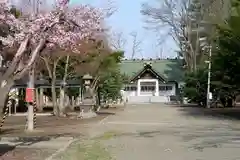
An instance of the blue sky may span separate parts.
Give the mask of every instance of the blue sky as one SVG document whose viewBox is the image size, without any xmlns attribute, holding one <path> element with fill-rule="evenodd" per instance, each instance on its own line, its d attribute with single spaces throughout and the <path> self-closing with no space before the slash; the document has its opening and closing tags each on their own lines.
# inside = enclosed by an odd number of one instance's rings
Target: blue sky
<svg viewBox="0 0 240 160">
<path fill-rule="evenodd" d="M 156 58 L 157 56 L 165 58 L 170 57 L 175 57 L 176 55 L 175 50 L 177 50 L 176 46 L 172 39 L 168 36 L 165 41 L 161 46 L 157 46 L 157 38 L 156 34 L 152 31 L 147 30 L 143 27 L 147 25 L 144 21 L 144 17 L 140 14 L 141 4 L 147 1 L 148 2 L 156 2 L 156 0 L 115 0 L 115 4 L 119 10 L 107 21 L 107 25 L 112 26 L 110 27 L 114 30 L 123 32 L 127 40 L 127 44 L 125 50 L 125 56 L 129 58 L 131 54 L 132 42 L 131 36 L 128 35 L 132 32 L 137 32 L 139 39 L 139 40 L 143 40 L 142 41 L 141 53 L 137 53 L 134 58 Z M 83 3 L 87 3 L 96 6 L 102 6 L 104 0 L 70 0 L 70 2 L 74 4 Z M 164 33 L 164 30 L 160 31 Z M 160 53 L 162 49 L 162 54 L 160 54 Z"/>
<path fill-rule="evenodd" d="M 148 30 L 143 27 L 148 25 L 144 22 L 144 18 L 140 12 L 142 3 L 146 2 L 151 3 L 161 3 L 161 0 L 112 0 L 115 4 L 118 9 L 118 11 L 107 20 L 107 25 L 110 26 L 113 31 L 119 31 L 124 33 L 124 37 L 127 39 L 127 43 L 124 49 L 125 53 L 125 57 L 127 58 L 131 57 L 132 51 L 131 53 L 132 47 L 132 38 L 129 34 L 132 32 L 136 32 L 138 35 L 138 40 L 142 40 L 141 52 L 135 54 L 135 58 L 172 58 L 176 56 L 176 52 L 177 48 L 174 42 L 170 37 L 166 37 L 166 32 L 164 29 L 160 29 L 159 32 L 164 33 L 161 39 L 165 39 L 165 42 L 161 46 L 157 45 L 158 41 L 158 38 L 154 32 L 148 29 Z M 75 5 L 83 3 L 84 4 L 89 4 L 93 5 L 97 7 L 101 7 L 106 4 L 107 0 L 70 0 L 71 4 Z M 46 2 L 50 2 L 51 0 L 42 0 Z M 11 0 L 17 2 L 20 0 Z"/>
</svg>

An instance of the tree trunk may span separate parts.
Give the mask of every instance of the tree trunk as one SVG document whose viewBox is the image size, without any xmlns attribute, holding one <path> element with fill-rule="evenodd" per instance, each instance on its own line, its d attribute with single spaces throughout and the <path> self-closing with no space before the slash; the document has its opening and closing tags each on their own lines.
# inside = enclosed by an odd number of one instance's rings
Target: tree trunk
<svg viewBox="0 0 240 160">
<path fill-rule="evenodd" d="M 226 98 L 224 97 L 220 97 L 220 101 L 223 107 L 225 108 L 226 106 Z"/>
<path fill-rule="evenodd" d="M 26 90 L 24 88 L 20 88 L 19 91 L 19 95 L 18 96 L 19 100 L 18 105 L 16 111 L 17 112 L 22 112 L 20 111 L 26 112 L 27 110 L 25 103 L 25 98 Z"/>
<path fill-rule="evenodd" d="M 0 89 L 1 94 L 0 99 L 0 105 L 1 109 L 0 107 L 1 113 L 1 114 L 4 113 L 5 106 L 7 97 L 8 97 L 8 95 L 9 91 L 8 93 L 6 89 Z"/>
<path fill-rule="evenodd" d="M 8 80 L 8 82 L 5 86 L 1 86 L 0 89 L 1 96 L 0 97 L 0 109 L 1 113 L 5 112 L 3 110 L 5 106 L 6 100 L 10 91 L 10 90 L 14 83 L 14 81 L 10 80 Z"/>
<path fill-rule="evenodd" d="M 71 99 L 71 110 L 74 111 L 74 108 L 76 104 L 76 101 L 74 96 L 72 96 Z"/>
<path fill-rule="evenodd" d="M 57 100 L 56 94 L 55 81 L 56 81 L 55 78 L 53 78 L 51 84 L 52 99 L 53 111 L 54 115 L 58 115 L 59 111 L 58 113 L 58 108 L 56 104 Z"/>
<path fill-rule="evenodd" d="M 95 88 L 89 88 L 90 90 L 90 94 L 92 98 L 92 100 L 94 104 L 93 108 L 91 108 L 91 112 L 92 110 L 96 111 L 96 107 L 97 103 L 95 102 L 97 102 L 96 97 L 96 93 Z"/>
<path fill-rule="evenodd" d="M 43 88 L 40 88 L 39 101 L 39 111 L 42 112 L 43 111 L 44 101 L 43 97 L 44 99 Z"/>
<path fill-rule="evenodd" d="M 39 98 L 39 91 L 38 90 L 40 89 L 36 88 L 35 88 L 36 102 L 37 111 L 39 111 L 39 105 L 40 107 Z"/>
<path fill-rule="evenodd" d="M 63 87 L 61 87 L 60 92 L 60 97 L 59 110 L 59 114 L 60 116 L 64 116 L 65 108 L 64 100 L 65 98 L 65 91 Z"/>
<path fill-rule="evenodd" d="M 99 88 L 97 91 L 97 105 L 101 106 L 101 96 Z"/>
<path fill-rule="evenodd" d="M 66 59 L 65 69 L 64 71 L 63 82 L 62 80 L 63 84 L 63 87 L 60 88 L 60 99 L 59 108 L 60 116 L 63 116 L 65 111 L 65 102 L 64 104 L 65 96 L 65 87 L 66 89 L 65 85 L 67 78 L 69 63 L 70 55 L 68 55 Z"/>
<path fill-rule="evenodd" d="M 233 106 L 233 99 L 232 98 L 228 98 L 227 101 L 227 106 L 228 108 L 232 108 Z"/>
</svg>

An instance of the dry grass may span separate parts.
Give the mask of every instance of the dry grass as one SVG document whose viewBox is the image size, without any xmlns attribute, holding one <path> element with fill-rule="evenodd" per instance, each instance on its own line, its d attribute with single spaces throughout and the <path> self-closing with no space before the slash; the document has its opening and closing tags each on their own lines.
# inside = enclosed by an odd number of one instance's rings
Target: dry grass
<svg viewBox="0 0 240 160">
<path fill-rule="evenodd" d="M 103 147 L 102 146 L 99 141 L 93 140 L 87 140 L 85 141 L 77 142 L 73 144 L 63 153 L 54 158 L 54 160 L 113 160 L 107 150 Z"/>
<path fill-rule="evenodd" d="M 96 140 L 108 140 L 116 137 L 121 135 L 122 134 L 118 131 L 110 131 L 106 132 L 103 134 L 94 138 Z"/>
<path fill-rule="evenodd" d="M 113 160 L 113 159 L 110 154 L 103 146 L 101 142 L 114 138 L 121 135 L 121 133 L 117 131 L 108 131 L 103 134 L 92 139 L 88 139 L 81 141 L 76 142 L 71 145 L 65 152 L 57 156 L 54 160 Z"/>
</svg>

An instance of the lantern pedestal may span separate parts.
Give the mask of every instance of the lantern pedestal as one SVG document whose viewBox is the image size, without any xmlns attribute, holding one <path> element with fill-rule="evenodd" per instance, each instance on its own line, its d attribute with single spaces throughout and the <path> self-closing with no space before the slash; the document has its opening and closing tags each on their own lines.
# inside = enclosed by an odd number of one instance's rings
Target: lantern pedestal
<svg viewBox="0 0 240 160">
<path fill-rule="evenodd" d="M 83 98 L 82 104 L 80 106 L 80 112 L 78 117 L 80 118 L 84 118 L 83 119 L 96 117 L 97 115 L 93 110 L 95 103 L 94 104 L 94 99 L 90 98 L 85 98 L 84 100 Z"/>
</svg>

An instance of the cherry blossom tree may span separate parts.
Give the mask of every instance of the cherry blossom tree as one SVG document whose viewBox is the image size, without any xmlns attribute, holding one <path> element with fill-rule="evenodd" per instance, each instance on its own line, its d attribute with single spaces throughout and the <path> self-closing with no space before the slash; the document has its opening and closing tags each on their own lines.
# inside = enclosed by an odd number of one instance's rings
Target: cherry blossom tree
<svg viewBox="0 0 240 160">
<path fill-rule="evenodd" d="M 97 54 L 101 54 L 102 53 L 97 53 L 98 48 L 97 44 L 94 43 L 89 40 L 88 42 L 84 41 L 78 42 L 82 45 L 77 48 L 77 50 L 81 52 L 81 54 L 74 53 L 70 51 L 59 50 L 55 50 L 57 49 L 51 51 L 47 50 L 46 53 L 42 54 L 40 57 L 43 61 L 45 65 L 46 70 L 48 74 L 49 80 L 51 81 L 51 85 L 52 101 L 54 112 L 55 115 L 63 116 L 64 115 L 63 111 L 65 106 L 64 105 L 65 89 L 65 85 L 64 85 L 69 77 L 68 68 L 70 67 L 74 68 L 79 65 L 84 62 L 82 61 L 90 60 L 92 56 L 97 56 Z M 59 98 L 60 102 L 61 103 L 57 104 L 57 99 L 56 88 L 55 86 L 57 78 L 62 80 L 62 85 L 63 85 L 60 89 L 60 93 Z M 64 74 L 59 77 L 58 72 L 59 74 L 59 69 L 62 70 L 60 69 L 64 68 Z M 64 64 L 61 62 L 65 60 Z M 73 72 L 76 70 L 72 71 Z"/>
<path fill-rule="evenodd" d="M 103 32 L 102 22 L 104 15 L 100 10 L 87 5 L 81 5 L 74 8 L 69 6 L 69 0 L 58 0 L 55 8 L 48 12 L 43 12 L 35 14 L 21 16 L 17 18 L 12 14 L 6 2 L 0 2 L 0 24 L 3 24 L 8 27 L 8 34 L 4 35 L 0 35 L 0 43 L 3 48 L 12 48 L 17 47 L 16 51 L 13 57 L 5 66 L 2 70 L 0 77 L 1 86 L 0 91 L 3 94 L 0 98 L 0 110 L 2 110 L 7 95 L 15 80 L 22 78 L 29 70 L 33 65 L 36 59 L 46 50 L 61 49 L 74 52 L 77 54 L 83 54 L 78 49 L 81 44 L 77 42 L 84 40 L 88 41 L 89 38 L 93 39 Z M 3 50 L 1 54 L 4 54 L 4 49 Z"/>
</svg>

